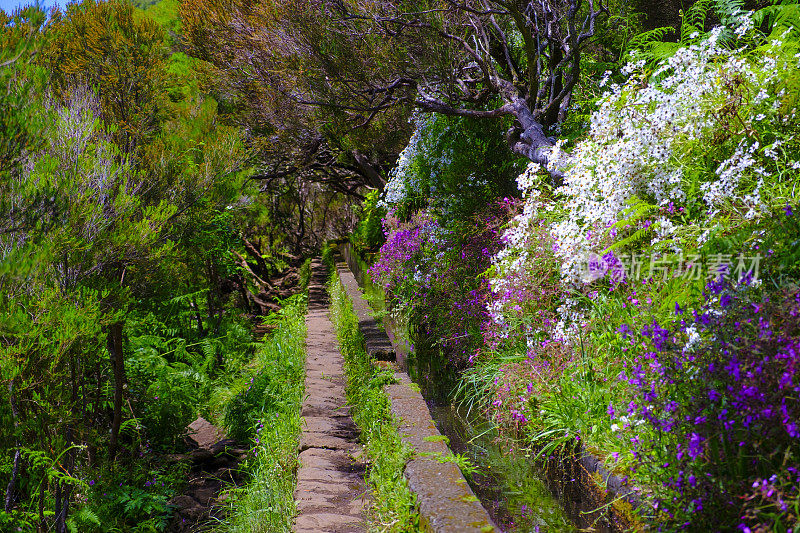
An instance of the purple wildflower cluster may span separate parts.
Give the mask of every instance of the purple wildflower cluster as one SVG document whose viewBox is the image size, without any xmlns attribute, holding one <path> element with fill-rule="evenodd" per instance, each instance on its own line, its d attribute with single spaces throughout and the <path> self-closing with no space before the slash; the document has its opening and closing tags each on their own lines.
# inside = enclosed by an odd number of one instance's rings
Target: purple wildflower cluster
<svg viewBox="0 0 800 533">
<path fill-rule="evenodd" d="M 505 273 L 500 283 L 493 283 L 490 305 L 494 318 L 483 325 L 483 334 L 486 347 L 490 350 L 514 346 L 527 351 L 530 338 L 541 342 L 548 342 L 550 338 L 549 332 L 559 318 L 556 310 L 565 297 L 564 290 L 559 278 L 557 261 L 553 253 L 555 244 L 545 219 L 536 224 L 532 224 L 526 236 L 525 249 L 527 256 L 520 267 Z"/>
<path fill-rule="evenodd" d="M 773 523 L 795 523 L 789 502 L 798 499 L 797 488 L 782 492 L 782 501 L 772 501 L 770 513 L 764 512 L 764 502 L 779 492 L 762 488 L 779 479 L 797 479 L 800 456 L 800 292 L 797 288 L 769 297 L 744 284 L 734 286 L 723 280 L 707 285 L 704 305 L 690 312 L 675 304 L 675 323 L 668 325 L 653 321 L 637 332 L 625 324 L 618 330 L 634 346 L 642 348 L 623 376 L 637 393 L 638 399 L 630 404 L 628 414 L 647 421 L 655 430 L 655 439 L 639 444 L 640 473 L 650 472 L 654 479 L 660 479 L 665 490 L 657 496 L 657 507 L 667 525 L 695 530 L 717 530 L 737 523 L 742 531 L 769 530 Z"/>
<path fill-rule="evenodd" d="M 381 284 L 389 299 L 394 299 L 412 295 L 420 295 L 418 291 L 413 290 L 415 285 L 424 290 L 428 285 L 419 275 L 415 278 L 414 274 L 423 263 L 424 248 L 434 235 L 438 233 L 441 229 L 437 221 L 425 213 L 417 212 L 406 222 L 401 222 L 391 211 L 384 220 L 384 229 L 386 236 L 386 241 L 381 247 L 378 259 L 369 270 L 372 279 Z"/>
<path fill-rule="evenodd" d="M 389 301 L 404 302 L 413 313 L 412 320 L 422 333 L 438 340 L 449 361 L 457 367 L 461 367 L 482 343 L 481 326 L 489 320 L 485 305 L 489 294 L 489 284 L 482 275 L 491 264 L 491 258 L 499 248 L 499 223 L 506 211 L 497 205 L 464 224 L 470 229 L 460 228 L 456 231 L 444 230 L 431 213 L 416 212 L 408 222 L 402 222 L 390 214 L 385 220 L 386 241 L 380 251 L 379 258 L 370 269 L 370 274 L 384 289 Z"/>
</svg>

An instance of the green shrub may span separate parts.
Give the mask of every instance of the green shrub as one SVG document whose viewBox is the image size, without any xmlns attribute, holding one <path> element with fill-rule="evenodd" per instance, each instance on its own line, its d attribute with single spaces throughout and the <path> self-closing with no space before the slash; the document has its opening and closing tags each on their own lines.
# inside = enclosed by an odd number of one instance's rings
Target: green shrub
<svg viewBox="0 0 800 533">
<path fill-rule="evenodd" d="M 386 214 L 386 208 L 379 205 L 380 191 L 375 190 L 368 192 L 359 212 L 359 220 L 350 238 L 351 242 L 359 252 L 376 251 L 383 243 L 385 239 L 382 225 L 382 221 Z"/>
</svg>

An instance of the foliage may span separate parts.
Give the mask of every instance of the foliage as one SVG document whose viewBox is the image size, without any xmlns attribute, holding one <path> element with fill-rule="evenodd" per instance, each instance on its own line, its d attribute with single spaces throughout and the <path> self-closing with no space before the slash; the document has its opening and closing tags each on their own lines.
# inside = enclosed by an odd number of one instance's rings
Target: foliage
<svg viewBox="0 0 800 533">
<path fill-rule="evenodd" d="M 503 122 L 488 123 L 475 120 L 440 117 L 418 117 L 416 130 L 407 148 L 402 153 L 380 203 L 389 210 L 383 221 L 386 240 L 370 272 L 373 278 L 382 285 L 388 297 L 404 312 L 413 311 L 413 323 L 423 332 L 439 332 L 444 355 L 456 366 L 462 366 L 474 353 L 480 341 L 480 327 L 486 320 L 485 300 L 489 289 L 482 275 L 490 267 L 490 258 L 498 251 L 500 226 L 510 204 L 508 198 L 499 203 L 493 199 L 510 193 L 513 186 L 511 176 L 520 168 L 503 143 L 500 131 Z"/>
<path fill-rule="evenodd" d="M 376 190 L 368 193 L 362 205 L 358 223 L 352 233 L 351 240 L 357 250 L 363 254 L 380 247 L 383 243 L 384 237 L 382 223 L 383 218 L 386 214 L 386 209 L 378 205 L 380 196 L 380 192 Z"/>
<path fill-rule="evenodd" d="M 687 317 L 679 306 L 673 326 L 654 321 L 639 332 L 620 326 L 633 345 L 644 341 L 645 349 L 639 351 L 624 374 L 637 393 L 627 414 L 646 421 L 655 428 L 654 443 L 642 442 L 639 457 L 644 476 L 657 471 L 666 493 L 657 492 L 658 506 L 668 522 L 678 525 L 714 528 L 746 518 L 739 528 L 775 527 L 778 523 L 791 530 L 797 517 L 789 507 L 797 495 L 791 490 L 778 497 L 773 513 L 764 513 L 745 498 L 764 480 L 765 487 L 779 478 L 798 476 L 798 421 L 800 409 L 796 396 L 800 388 L 800 358 L 797 351 L 799 299 L 796 289 L 766 297 L 748 286 L 750 280 L 739 286 L 723 279 L 708 285 L 704 304 Z"/>
<path fill-rule="evenodd" d="M 36 102 L 44 84 L 44 72 L 32 65 L 31 57 L 39 44 L 34 37 L 45 23 L 45 13 L 38 8 L 29 7 L 10 14 L 0 10 L 0 78 L 5 89 L 0 95 L 0 179 L 4 189 L 6 185 L 7 173 L 13 169 L 25 148 L 37 142 L 37 132 L 44 126 L 40 115 L 34 111 L 32 103 Z"/>
<path fill-rule="evenodd" d="M 166 503 L 185 481 L 159 470 L 160 454 L 179 447 L 186 426 L 205 407 L 213 382 L 235 372 L 251 355 L 249 327 L 238 314 L 231 280 L 240 274 L 230 259 L 248 215 L 242 169 L 247 159 L 239 130 L 218 124 L 217 104 L 200 93 L 195 64 L 184 56 L 169 58 L 163 29 L 128 3 L 85 1 L 49 18 L 38 8 L 27 8 L 12 15 L 0 14 L 0 72 L 5 88 L 0 96 L 0 202 L 2 206 L 0 248 L 0 331 L 4 340 L 0 349 L 0 422 L 10 430 L 0 435 L 0 483 L 9 490 L 1 520 L 28 529 L 162 531 L 173 511 Z"/>
<path fill-rule="evenodd" d="M 119 0 L 98 1 L 87 0 L 69 4 L 63 17 L 58 17 L 38 60 L 50 71 L 54 91 L 58 98 L 68 101 L 72 87 L 83 84 L 93 87 L 97 92 L 106 122 L 115 124 L 113 139 L 124 152 L 130 153 L 157 129 L 159 109 L 157 99 L 163 87 L 164 61 L 165 53 L 162 30 L 154 20 L 138 16 L 130 2 Z"/>
<path fill-rule="evenodd" d="M 418 115 L 414 117 L 415 131 L 408 145 L 401 153 L 396 167 L 391 173 L 380 205 L 391 207 L 401 219 L 406 219 L 413 210 L 427 207 L 446 226 L 457 223 L 484 209 L 487 203 L 499 197 L 512 195 L 515 191 L 513 179 L 522 167 L 519 160 L 514 158 L 503 139 L 503 129 L 508 127 L 508 122 L 502 120 L 488 121 L 432 115 Z"/>
</svg>

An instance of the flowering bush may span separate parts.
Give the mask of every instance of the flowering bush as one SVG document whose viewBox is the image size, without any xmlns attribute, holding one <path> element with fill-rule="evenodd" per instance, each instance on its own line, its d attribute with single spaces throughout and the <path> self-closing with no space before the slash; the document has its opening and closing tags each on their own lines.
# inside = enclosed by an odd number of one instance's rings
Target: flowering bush
<svg viewBox="0 0 800 533">
<path fill-rule="evenodd" d="M 669 521 L 679 525 L 715 529 L 741 521 L 741 528 L 757 529 L 763 518 L 751 498 L 747 499 L 755 483 L 788 475 L 796 477 L 800 459 L 800 292 L 794 288 L 771 298 L 746 285 L 733 286 L 727 280 L 708 284 L 705 304 L 690 314 L 676 305 L 677 320 L 671 326 L 654 321 L 636 334 L 624 325 L 619 330 L 636 346 L 644 341 L 648 349 L 633 361 L 624 376 L 637 391 L 638 399 L 629 405 L 629 414 L 647 421 L 655 431 L 654 439 L 643 443 L 638 457 L 646 471 L 661 482 L 665 490 L 657 495 L 658 507 Z M 782 514 L 793 513 L 787 502 L 775 501 Z"/>
<path fill-rule="evenodd" d="M 495 258 L 495 275 L 491 282 L 492 293 L 488 308 L 492 320 L 484 325 L 484 336 L 487 348 L 496 350 L 502 347 L 519 349 L 524 353 L 535 343 L 549 339 L 554 326 L 558 321 L 556 310 L 565 296 L 558 274 L 558 263 L 553 253 L 555 245 L 546 219 L 528 220 L 526 231 L 512 249 L 507 245 L 513 232 L 506 232 L 502 239 L 506 246 Z M 516 253 L 513 259 L 508 255 L 512 250 Z M 503 259 L 498 261 L 498 255 Z"/>
<path fill-rule="evenodd" d="M 392 210 L 384 220 L 384 229 L 387 241 L 381 246 L 379 258 L 370 269 L 371 278 L 381 284 L 389 301 L 409 306 L 421 302 L 430 286 L 433 267 L 429 262 L 429 255 L 437 256 L 439 247 L 445 248 L 445 234 L 438 222 L 425 212 L 419 211 L 413 214 L 409 222 L 401 222 Z"/>
<path fill-rule="evenodd" d="M 473 229 L 444 230 L 428 211 L 417 211 L 408 222 L 402 223 L 391 213 L 385 220 L 386 242 L 382 247 L 378 259 L 369 270 L 372 278 L 381 283 L 388 298 L 395 303 L 395 307 L 408 310 L 414 323 L 421 333 L 434 335 L 452 363 L 460 367 L 481 344 L 480 326 L 488 321 L 486 306 L 488 287 L 482 275 L 489 266 L 491 258 L 499 248 L 499 227 L 500 214 L 505 212 L 501 205 L 475 217 L 466 223 Z"/>
<path fill-rule="evenodd" d="M 502 135 L 503 121 L 486 122 L 459 118 L 417 115 L 413 119 L 417 128 L 391 176 L 380 204 L 389 211 L 383 222 L 386 240 L 371 271 L 372 278 L 381 283 L 395 310 L 413 311 L 412 322 L 422 333 L 434 332 L 451 363 L 461 367 L 481 345 L 480 325 L 487 322 L 486 299 L 489 289 L 482 274 L 491 266 L 490 259 L 499 249 L 499 227 L 507 217 L 507 202 L 496 204 L 495 199 L 513 189 L 513 176 L 519 172 L 518 160 L 512 157 Z"/>
<path fill-rule="evenodd" d="M 568 156 L 557 148 L 553 164 L 566 168 L 564 184 L 556 191 L 564 216 L 551 227 L 563 276 L 569 281 L 579 282 L 590 256 L 633 245 L 676 254 L 706 242 L 713 228 L 729 219 L 758 219 L 777 205 L 784 205 L 792 193 L 786 183 L 796 181 L 800 164 L 800 143 L 795 134 L 800 125 L 796 107 L 800 86 L 800 65 L 797 40 L 784 33 L 761 43 L 750 27 L 749 19 L 744 15 L 737 30 L 746 46 L 731 50 L 722 44 L 720 27 L 694 44 L 680 49 L 651 72 L 642 60 L 627 66 L 628 82 L 612 85 L 592 116 L 590 132 Z M 508 239 L 512 246 L 528 228 L 527 221 L 545 209 L 536 191 L 528 189 L 528 204 Z M 645 220 L 630 220 L 632 202 L 644 202 L 653 215 Z M 537 181 L 526 178 L 540 169 L 532 164 L 522 177 L 521 183 L 533 188 Z M 612 242 L 600 238 L 606 234 Z"/>
<path fill-rule="evenodd" d="M 415 130 L 407 146 L 402 152 L 386 186 L 381 206 L 394 209 L 401 218 L 407 218 L 413 210 L 426 208 L 448 227 L 449 222 L 469 219 L 499 197 L 510 195 L 515 189 L 513 179 L 523 167 L 512 154 L 504 140 L 503 132 L 507 125 L 500 120 L 490 122 L 433 115 L 414 115 Z"/>
</svg>

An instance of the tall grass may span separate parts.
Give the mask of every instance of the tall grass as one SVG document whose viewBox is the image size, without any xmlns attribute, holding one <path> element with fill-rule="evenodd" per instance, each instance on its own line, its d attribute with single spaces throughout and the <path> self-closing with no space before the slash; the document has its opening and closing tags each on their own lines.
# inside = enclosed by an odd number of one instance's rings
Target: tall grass
<svg viewBox="0 0 800 533">
<path fill-rule="evenodd" d="M 403 474 L 404 467 L 412 452 L 402 441 L 391 416 L 389 401 L 382 388 L 393 381 L 392 373 L 374 366 L 364 347 L 364 343 L 352 306 L 335 272 L 329 280 L 329 290 L 331 297 L 331 313 L 344 359 L 347 377 L 346 396 L 353 409 L 353 418 L 361 430 L 365 450 L 369 459 L 368 480 L 372 489 L 372 504 L 369 511 L 370 530 L 386 532 L 419 532 L 419 517 L 415 496 L 410 490 Z"/>
<path fill-rule="evenodd" d="M 226 425 L 233 427 L 251 424 L 249 435 L 253 448 L 241 469 L 249 475 L 249 481 L 244 486 L 231 490 L 225 503 L 227 511 L 214 530 L 222 533 L 273 533 L 290 531 L 296 510 L 293 495 L 296 482 L 297 453 L 300 431 L 300 410 L 304 393 L 305 327 L 306 294 L 300 294 L 287 299 L 278 315 L 271 319 L 276 322 L 276 329 L 261 344 L 251 365 L 251 371 L 243 375 L 230 389 L 234 392 L 229 401 L 229 406 L 242 398 L 247 398 L 253 386 L 260 383 L 265 389 L 258 394 L 259 402 L 238 401 L 251 409 L 234 409 L 235 416 L 226 416 Z"/>
</svg>

